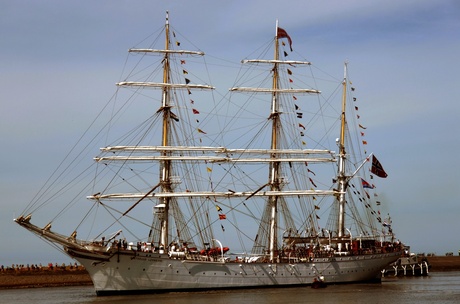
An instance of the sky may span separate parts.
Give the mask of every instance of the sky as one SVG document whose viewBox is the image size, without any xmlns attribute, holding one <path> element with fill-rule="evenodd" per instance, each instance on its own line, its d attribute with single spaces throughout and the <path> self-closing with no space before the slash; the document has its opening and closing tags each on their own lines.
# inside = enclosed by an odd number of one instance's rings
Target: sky
<svg viewBox="0 0 460 304">
<path fill-rule="evenodd" d="M 359 87 L 360 113 L 367 126 L 367 139 L 370 149 L 378 155 L 389 177 L 379 182 L 379 188 L 388 206 L 395 234 L 415 252 L 443 254 L 460 250 L 458 182 L 460 178 L 460 166 L 455 155 L 460 149 L 458 120 L 460 116 L 460 59 L 460 2 L 453 0 L 381 0 L 363 1 L 322 0 L 188 1 L 90 0 L 72 1 L 48 0 L 43 1 L 23 0 L 12 1 L 0 0 L 0 142 L 0 189 L 2 196 L 0 203 L 0 264 L 69 261 L 65 256 L 13 222 L 21 213 L 74 143 L 115 90 L 115 82 L 119 80 L 127 49 L 141 41 L 164 23 L 165 12 L 169 10 L 171 22 L 205 52 L 236 62 L 266 41 L 268 32 L 273 30 L 275 20 L 290 33 L 295 48 L 305 51 L 314 64 L 327 71 L 341 71 L 344 60 L 349 61 L 350 75 L 355 86 Z"/>
</svg>

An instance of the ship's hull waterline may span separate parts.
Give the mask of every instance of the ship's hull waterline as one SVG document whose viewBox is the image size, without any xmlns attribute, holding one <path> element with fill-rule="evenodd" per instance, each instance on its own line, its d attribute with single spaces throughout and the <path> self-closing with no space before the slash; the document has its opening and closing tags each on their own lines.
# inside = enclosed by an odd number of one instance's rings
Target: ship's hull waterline
<svg viewBox="0 0 460 304">
<path fill-rule="evenodd" d="M 311 285 L 315 278 L 322 276 L 326 283 L 345 283 L 375 281 L 381 277 L 381 270 L 387 265 L 397 260 L 401 256 L 399 252 L 354 256 L 342 256 L 315 258 L 308 262 L 262 263 L 246 263 L 234 261 L 224 263 L 218 262 L 172 259 L 166 254 L 134 252 L 118 252 L 105 259 L 90 254 L 86 254 L 67 249 L 68 254 L 77 259 L 85 267 L 91 276 L 97 295 L 112 294 L 200 290 L 275 287 L 285 287 L 303 285 Z"/>
</svg>

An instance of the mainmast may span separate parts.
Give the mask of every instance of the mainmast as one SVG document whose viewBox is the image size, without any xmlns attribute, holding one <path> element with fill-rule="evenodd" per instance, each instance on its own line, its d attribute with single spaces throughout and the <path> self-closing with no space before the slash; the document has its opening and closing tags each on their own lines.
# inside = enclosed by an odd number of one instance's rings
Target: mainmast
<svg viewBox="0 0 460 304">
<path fill-rule="evenodd" d="M 319 94 L 321 91 L 305 88 L 280 88 L 280 66 L 285 65 L 310 65 L 310 62 L 304 61 L 280 60 L 279 39 L 283 38 L 287 38 L 291 47 L 291 39 L 284 29 L 279 28 L 277 20 L 276 25 L 274 59 L 270 60 L 259 59 L 245 60 L 242 63 L 267 64 L 273 64 L 271 71 L 273 73 L 272 84 L 272 88 L 234 87 L 229 90 L 234 91 L 260 93 L 268 93 L 271 97 L 271 109 L 269 119 L 272 123 L 269 166 L 269 176 L 267 186 L 271 187 L 269 192 L 276 194 L 268 197 L 264 215 L 269 219 L 260 226 L 258 235 L 268 232 L 268 242 L 269 260 L 275 262 L 277 248 L 278 214 L 278 206 L 282 195 L 283 197 L 285 191 L 280 188 L 282 188 L 281 177 L 281 164 L 286 160 L 281 157 L 283 150 L 280 144 L 281 116 L 280 107 L 280 98 L 281 94 Z M 258 189 L 254 195 L 260 194 Z"/>
<path fill-rule="evenodd" d="M 278 82 L 279 78 L 278 73 L 279 48 L 278 37 L 278 21 L 276 22 L 275 37 L 275 45 L 274 56 L 272 88 L 273 90 L 272 97 L 270 118 L 272 121 L 271 150 L 275 150 L 279 149 L 279 145 L 278 141 L 280 125 L 280 118 L 278 96 Z M 269 197 L 270 219 L 269 242 L 270 261 L 273 262 L 275 257 L 275 252 L 277 248 L 277 229 L 278 207 L 278 196 Z M 275 161 L 275 162 L 270 163 L 269 176 L 270 191 L 280 191 L 280 185 L 279 179 L 280 173 L 280 162 Z M 270 154 L 272 159 L 278 159 L 278 153 L 274 152 Z"/>
<path fill-rule="evenodd" d="M 339 189 L 338 203 L 339 205 L 338 228 L 338 239 L 345 237 L 345 209 L 346 199 L 345 194 L 348 183 L 348 178 L 345 172 L 346 168 L 345 167 L 346 154 L 345 145 L 346 115 L 346 104 L 347 82 L 347 62 L 345 62 L 344 67 L 344 78 L 342 84 L 343 87 L 342 98 L 341 127 L 340 132 L 340 136 L 338 144 L 339 145 L 338 166 L 338 171 L 337 178 Z M 341 251 L 342 243 L 339 243 L 339 251 Z"/>
</svg>

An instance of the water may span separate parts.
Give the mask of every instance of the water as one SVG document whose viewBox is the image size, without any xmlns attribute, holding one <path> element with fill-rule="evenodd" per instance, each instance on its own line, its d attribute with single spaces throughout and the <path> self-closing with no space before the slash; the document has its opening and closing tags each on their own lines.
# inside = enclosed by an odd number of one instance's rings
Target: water
<svg viewBox="0 0 460 304">
<path fill-rule="evenodd" d="M 6 290 L 0 290 L 0 303 L 8 303 L 21 304 L 25 303 L 42 304 L 51 304 L 64 303 L 68 304 L 81 303 L 113 304 L 122 303 L 149 304 L 153 303 L 170 304 L 193 303 L 208 304 L 241 303 L 287 303 L 291 304 L 298 303 L 339 303 L 343 304 L 354 303 L 380 303 L 384 304 L 393 303 L 415 304 L 432 303 L 460 303 L 460 272 L 438 272 L 426 277 L 388 278 L 380 284 L 365 284 L 331 285 L 324 289 L 312 289 L 308 287 L 284 288 L 275 288 L 243 290 L 196 292 L 158 294 L 142 295 L 97 297 L 92 286 L 76 287 L 41 288 Z"/>
</svg>

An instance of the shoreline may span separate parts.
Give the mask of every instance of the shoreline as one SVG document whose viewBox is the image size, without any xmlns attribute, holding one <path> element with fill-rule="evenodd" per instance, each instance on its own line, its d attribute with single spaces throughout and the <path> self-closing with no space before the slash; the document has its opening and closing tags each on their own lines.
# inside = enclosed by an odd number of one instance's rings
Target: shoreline
<svg viewBox="0 0 460 304">
<path fill-rule="evenodd" d="M 41 269 L 29 269 L 25 268 L 19 269 L 10 269 L 0 272 L 0 289 L 40 288 L 45 287 L 79 286 L 92 285 L 91 279 L 84 267 L 80 266 L 76 268 L 65 267 L 67 268 L 54 268 L 54 269 L 45 267 Z"/>
<path fill-rule="evenodd" d="M 40 288 L 45 287 L 79 286 L 93 285 L 91 279 L 85 268 L 81 266 L 76 268 L 71 268 L 67 267 L 64 269 L 60 268 L 48 269 L 50 268 L 36 269 L 11 269 L 0 272 L 0 289 Z M 437 272 L 460 271 L 460 256 L 431 256 L 426 258 L 431 266 L 430 272 Z"/>
<path fill-rule="evenodd" d="M 428 262 L 431 267 L 430 271 L 433 272 L 457 271 L 460 271 L 460 256 L 428 256 L 430 257 L 426 257 L 426 258 Z"/>
</svg>

